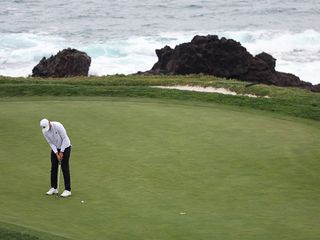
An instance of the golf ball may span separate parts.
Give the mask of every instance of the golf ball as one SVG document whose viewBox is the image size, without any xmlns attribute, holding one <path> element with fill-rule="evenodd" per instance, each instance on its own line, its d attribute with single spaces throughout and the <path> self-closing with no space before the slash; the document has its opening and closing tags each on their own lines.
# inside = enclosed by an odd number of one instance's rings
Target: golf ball
<svg viewBox="0 0 320 240">
<path fill-rule="evenodd" d="M 83 199 L 81 202 L 82 203 L 84 203 Z"/>
</svg>

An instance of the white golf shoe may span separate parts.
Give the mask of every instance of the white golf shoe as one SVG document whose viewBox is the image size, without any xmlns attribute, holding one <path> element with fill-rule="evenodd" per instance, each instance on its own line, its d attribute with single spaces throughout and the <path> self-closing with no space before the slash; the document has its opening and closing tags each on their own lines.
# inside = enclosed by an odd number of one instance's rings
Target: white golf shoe
<svg viewBox="0 0 320 240">
<path fill-rule="evenodd" d="M 46 192 L 47 195 L 51 195 L 59 193 L 58 192 L 58 190 L 54 188 L 50 188 L 48 192 Z"/>
<path fill-rule="evenodd" d="M 71 196 L 71 191 L 66 190 L 65 189 L 61 195 L 61 197 L 67 197 Z"/>
</svg>

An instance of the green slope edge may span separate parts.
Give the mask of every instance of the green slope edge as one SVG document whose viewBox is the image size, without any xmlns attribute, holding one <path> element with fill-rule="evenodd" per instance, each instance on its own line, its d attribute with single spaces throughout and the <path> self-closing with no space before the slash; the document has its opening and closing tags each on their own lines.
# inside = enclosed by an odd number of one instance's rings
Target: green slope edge
<svg viewBox="0 0 320 240">
<path fill-rule="evenodd" d="M 56 79 L 24 78 L 18 78 L 0 77 L 0 99 L 4 99 L 9 97 L 32 96 L 77 96 L 82 97 L 86 96 L 105 97 L 128 97 L 143 98 L 166 99 L 173 99 L 185 101 L 194 101 L 223 104 L 250 108 L 279 113 L 292 116 L 316 120 L 320 120 L 320 94 L 297 88 L 291 88 L 262 85 L 262 84 L 246 87 L 248 83 L 239 81 L 222 79 L 210 76 L 197 75 L 183 76 L 142 76 L 130 75 L 128 76 L 116 75 L 104 77 L 89 77 L 67 78 Z M 225 88 L 240 94 L 253 94 L 261 97 L 253 98 L 242 96 L 236 96 L 213 93 L 205 93 L 175 90 L 153 88 L 152 86 L 168 86 L 170 85 L 183 85 Z M 262 98 L 266 96 L 271 98 Z"/>
</svg>

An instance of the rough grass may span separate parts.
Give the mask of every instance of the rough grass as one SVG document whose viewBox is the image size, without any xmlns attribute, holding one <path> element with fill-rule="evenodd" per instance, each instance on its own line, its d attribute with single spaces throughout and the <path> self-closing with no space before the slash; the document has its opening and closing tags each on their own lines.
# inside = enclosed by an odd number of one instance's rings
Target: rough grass
<svg viewBox="0 0 320 240">
<path fill-rule="evenodd" d="M 0 77 L 0 97 L 27 96 L 100 96 L 123 97 L 136 97 L 162 99 L 174 99 L 186 101 L 192 101 L 209 102 L 246 107 L 280 113 L 293 116 L 317 120 L 320 120 L 320 93 L 314 93 L 306 90 L 295 88 L 285 88 L 263 85 L 257 85 L 246 87 L 248 83 L 239 81 L 222 79 L 210 76 L 199 75 L 181 76 L 164 76 L 115 75 L 104 77 L 86 77 L 54 79 L 28 78 L 18 78 Z M 253 94 L 259 96 L 268 96 L 271 98 L 252 98 L 240 96 L 233 96 L 211 93 L 204 93 L 152 88 L 149 86 L 158 86 L 160 85 L 164 86 L 175 85 L 181 85 L 223 87 L 241 94 Z"/>
<path fill-rule="evenodd" d="M 21 226 L 0 222 L 0 239 L 3 240 L 67 240 L 66 238 L 56 235 L 39 231 L 34 230 L 30 228 L 26 228 Z"/>
</svg>

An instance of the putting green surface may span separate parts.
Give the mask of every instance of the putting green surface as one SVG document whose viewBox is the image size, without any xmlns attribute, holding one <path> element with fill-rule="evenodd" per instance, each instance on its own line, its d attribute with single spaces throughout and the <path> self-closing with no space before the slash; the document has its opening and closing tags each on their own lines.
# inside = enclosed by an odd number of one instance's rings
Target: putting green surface
<svg viewBox="0 0 320 240">
<path fill-rule="evenodd" d="M 319 239 L 320 205 L 319 175 L 320 169 L 320 122 L 303 120 L 253 110 L 241 111 L 234 107 L 225 107 L 221 105 L 187 104 L 177 101 L 136 100 L 132 99 L 92 98 L 82 101 L 78 98 L 62 98 L 58 100 L 20 98 L 16 101 L 0 101 L 0 136 L 0 204 L 1 228 L 12 230 L 22 227 L 38 239 L 61 239 L 112 239 L 244 239 Z M 73 196 L 67 199 L 57 199 L 44 195 L 49 188 L 50 161 L 49 156 L 50 150 L 40 130 L 39 121 L 44 117 L 62 122 L 66 128 L 72 143 L 71 165 L 72 189 Z"/>
</svg>

